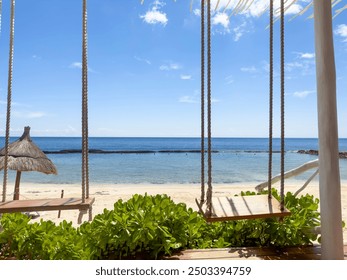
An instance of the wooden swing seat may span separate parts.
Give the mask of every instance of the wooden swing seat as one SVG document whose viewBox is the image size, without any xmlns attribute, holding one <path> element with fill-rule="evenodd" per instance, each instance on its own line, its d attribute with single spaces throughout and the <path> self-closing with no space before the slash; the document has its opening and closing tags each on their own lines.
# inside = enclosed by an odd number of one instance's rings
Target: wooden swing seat
<svg viewBox="0 0 347 280">
<path fill-rule="evenodd" d="M 0 202 L 0 214 L 5 213 L 23 212 L 40 211 L 46 211 L 67 210 L 75 210 L 86 211 L 90 209 L 96 198 L 86 198 L 84 204 L 81 198 L 56 198 L 52 199 L 46 198 L 48 199 L 19 200 L 11 200 L 13 201 Z"/>
<path fill-rule="evenodd" d="M 274 198 L 269 198 L 268 195 L 253 195 L 249 196 L 218 197 L 212 197 L 212 212 L 210 216 L 207 212 L 207 207 L 205 202 L 202 206 L 196 198 L 196 202 L 199 208 L 200 212 L 208 222 L 227 221 L 233 220 L 252 219 L 265 218 L 282 217 L 289 216 L 290 212 L 286 209 L 281 212 L 280 202 Z"/>
</svg>

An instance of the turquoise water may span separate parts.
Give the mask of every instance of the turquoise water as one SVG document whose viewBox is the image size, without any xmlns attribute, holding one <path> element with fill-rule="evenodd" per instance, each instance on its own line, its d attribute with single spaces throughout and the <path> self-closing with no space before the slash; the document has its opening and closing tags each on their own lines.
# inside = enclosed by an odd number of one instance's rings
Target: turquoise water
<svg viewBox="0 0 347 280">
<path fill-rule="evenodd" d="M 200 138 L 90 138 L 89 148 L 98 150 L 118 152 L 119 153 L 90 154 L 89 158 L 90 176 L 91 183 L 107 183 L 118 184 L 127 183 L 131 184 L 144 183 L 162 184 L 169 183 L 200 183 Z M 261 182 L 267 180 L 268 140 L 264 138 L 215 138 L 212 143 L 212 147 L 215 152 L 212 157 L 213 171 L 213 183 Z M 81 153 L 64 154 L 54 153 L 47 153 L 47 156 L 51 159 L 58 169 L 58 175 L 47 175 L 35 172 L 26 172 L 22 174 L 22 182 L 49 183 L 57 183 L 62 184 L 79 183 L 81 179 Z M 318 139 L 286 139 L 285 169 L 289 170 L 306 162 L 318 158 L 315 156 L 298 154 L 296 150 L 305 149 L 318 149 Z M 42 149 L 47 152 L 81 149 L 81 138 L 45 137 L 39 137 L 32 140 Z M 274 145 L 273 174 L 278 174 L 280 169 L 280 140 L 275 138 Z M 347 160 L 340 160 L 341 176 L 343 180 L 347 180 Z M 340 139 L 340 151 L 347 151 L 347 139 Z M 14 181 L 15 173 L 9 171 L 9 182 Z M 314 170 L 297 178 L 300 180 L 306 179 Z"/>
</svg>

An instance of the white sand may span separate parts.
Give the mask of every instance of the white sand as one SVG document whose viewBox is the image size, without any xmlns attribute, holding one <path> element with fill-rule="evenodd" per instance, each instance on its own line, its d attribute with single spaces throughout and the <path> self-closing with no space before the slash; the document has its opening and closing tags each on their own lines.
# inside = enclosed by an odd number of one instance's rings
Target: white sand
<svg viewBox="0 0 347 280">
<path fill-rule="evenodd" d="M 90 196 L 95 198 L 95 202 L 93 206 L 93 216 L 102 212 L 104 208 L 113 209 L 113 204 L 119 199 L 128 200 L 134 193 L 143 194 L 167 194 L 176 202 L 185 202 L 187 206 L 197 210 L 195 199 L 200 197 L 200 185 L 196 184 L 136 184 L 132 185 L 120 184 L 90 184 Z M 21 194 L 20 199 L 51 198 L 59 198 L 63 189 L 64 191 L 64 197 L 81 197 L 81 187 L 77 184 L 72 185 L 70 184 L 61 185 L 49 184 L 41 184 L 23 183 L 21 186 Z M 214 185 L 214 196 L 222 196 L 238 194 L 242 191 L 248 190 L 253 191 L 257 183 L 251 183 L 243 184 L 242 183 L 230 185 Z M 58 219 L 58 211 L 52 211 L 40 212 L 40 218 L 57 222 L 64 220 L 72 221 L 77 226 L 78 210 L 69 210 L 67 211 L 62 211 L 60 219 Z M 342 214 L 343 220 L 347 222 L 347 182 L 343 182 L 341 189 Z M 317 182 L 312 182 L 302 193 L 310 193 L 319 199 L 319 190 Z M 285 187 L 285 191 L 296 192 L 302 185 L 301 181 L 294 184 L 290 183 Z M 8 200 L 12 199 L 11 191 L 13 190 L 13 185 L 8 185 Z M 347 243 L 347 228 L 344 231 L 344 242 Z M 88 220 L 88 215 L 84 215 L 83 221 Z"/>
</svg>

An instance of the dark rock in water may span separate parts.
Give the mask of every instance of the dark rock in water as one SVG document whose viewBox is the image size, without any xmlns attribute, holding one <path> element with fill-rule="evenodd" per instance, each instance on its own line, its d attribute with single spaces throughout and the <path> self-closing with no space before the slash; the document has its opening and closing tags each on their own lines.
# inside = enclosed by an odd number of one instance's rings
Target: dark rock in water
<svg viewBox="0 0 347 280">
<path fill-rule="evenodd" d="M 92 154 L 138 154 L 151 153 L 155 153 L 155 151 L 150 151 L 144 150 L 146 151 L 141 150 L 137 150 L 131 151 L 132 150 L 124 151 L 105 150 L 95 149 L 89 149 L 89 153 Z M 80 153 L 83 151 L 80 149 L 69 149 L 67 150 L 49 151 L 44 151 L 44 153 L 49 154 L 71 154 Z"/>
<path fill-rule="evenodd" d="M 347 152 L 339 152 L 339 158 L 347 159 Z"/>
<path fill-rule="evenodd" d="M 305 154 L 314 155 L 318 156 L 318 150 L 298 150 L 297 152 L 300 154 Z M 343 159 L 347 159 L 347 152 L 345 151 L 341 152 L 339 152 L 339 158 Z"/>
<path fill-rule="evenodd" d="M 317 155 L 318 155 L 318 150 L 299 150 L 298 153 L 302 154 Z"/>
</svg>

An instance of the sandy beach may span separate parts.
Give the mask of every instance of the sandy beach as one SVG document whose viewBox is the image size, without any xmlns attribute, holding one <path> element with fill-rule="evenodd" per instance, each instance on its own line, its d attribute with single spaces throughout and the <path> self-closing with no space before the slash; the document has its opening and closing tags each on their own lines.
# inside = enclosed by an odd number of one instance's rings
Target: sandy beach
<svg viewBox="0 0 347 280">
<path fill-rule="evenodd" d="M 128 200 L 134 193 L 142 194 L 146 193 L 150 195 L 161 194 L 167 194 L 176 202 L 182 202 L 197 211 L 195 199 L 200 197 L 200 186 L 197 184 L 137 184 L 133 185 L 121 184 L 90 184 L 90 196 L 95 198 L 95 202 L 93 206 L 93 216 L 103 212 L 103 208 L 112 209 L 115 202 L 119 199 Z M 64 197 L 81 197 L 81 189 L 80 185 L 76 184 L 54 185 L 56 184 L 41 184 L 23 183 L 21 187 L 21 192 L 20 199 L 55 198 L 59 198 L 63 189 L 64 191 Z M 246 184 L 239 184 L 228 185 L 220 184 L 214 185 L 214 196 L 222 196 L 238 194 L 242 191 L 247 190 L 253 191 L 257 183 L 248 183 Z M 50 220 L 58 223 L 63 220 L 71 221 L 76 226 L 78 226 L 77 222 L 78 214 L 78 210 L 62 211 L 60 218 L 58 218 L 58 211 L 52 211 L 40 212 L 40 217 L 32 221 L 38 221 L 38 219 Z M 347 222 L 347 182 L 344 182 L 341 187 L 342 214 L 343 220 Z M 312 182 L 301 194 L 310 193 L 319 199 L 319 193 L 318 182 Z M 295 192 L 302 186 L 301 182 L 286 184 L 285 191 Z M 10 190 L 13 190 L 13 185 L 8 185 L 8 200 L 13 199 Z M 344 243 L 347 243 L 347 229 L 344 229 Z M 84 215 L 83 221 L 87 221 L 89 215 Z"/>
</svg>

